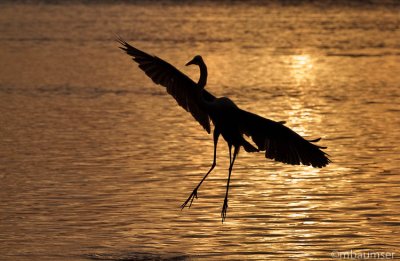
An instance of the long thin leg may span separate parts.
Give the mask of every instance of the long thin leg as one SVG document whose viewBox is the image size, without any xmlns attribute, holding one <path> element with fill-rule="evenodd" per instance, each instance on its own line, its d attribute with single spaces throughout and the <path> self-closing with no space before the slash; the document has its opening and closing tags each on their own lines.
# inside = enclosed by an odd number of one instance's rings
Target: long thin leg
<svg viewBox="0 0 400 261">
<path fill-rule="evenodd" d="M 235 146 L 234 148 L 233 159 L 231 156 L 231 145 L 229 145 L 230 164 L 229 168 L 229 172 L 226 189 L 226 193 L 222 210 L 221 214 L 222 220 L 223 223 L 226 217 L 226 214 L 228 206 L 228 195 L 229 191 L 230 179 L 233 167 L 235 160 L 240 148 L 240 146 Z"/>
<path fill-rule="evenodd" d="M 211 172 L 214 168 L 216 165 L 216 156 L 218 139 L 220 135 L 219 129 L 215 128 L 213 133 L 214 145 L 214 153 L 213 162 L 210 169 L 209 170 L 200 182 L 195 188 L 191 194 L 185 202 L 181 205 L 181 209 L 183 209 L 189 202 L 189 206 L 188 207 L 190 208 L 193 202 L 194 198 L 198 198 L 197 195 L 197 191 L 203 182 Z"/>
</svg>

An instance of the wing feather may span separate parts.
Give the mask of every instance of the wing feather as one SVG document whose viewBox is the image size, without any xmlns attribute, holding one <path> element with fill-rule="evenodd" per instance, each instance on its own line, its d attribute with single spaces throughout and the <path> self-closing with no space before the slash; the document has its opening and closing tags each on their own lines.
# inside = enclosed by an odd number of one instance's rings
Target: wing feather
<svg viewBox="0 0 400 261">
<path fill-rule="evenodd" d="M 265 157 L 277 161 L 294 165 L 309 165 L 320 168 L 326 166 L 331 162 L 329 159 L 327 154 L 320 149 L 327 148 L 325 147 L 318 146 L 312 143 L 321 140 L 319 139 L 308 141 L 292 130 L 281 123 L 270 120 L 249 112 L 239 109 L 238 115 L 239 123 L 242 133 L 250 137 L 257 146 L 260 151 L 265 151 Z"/>
<path fill-rule="evenodd" d="M 169 94 L 174 97 L 178 104 L 192 115 L 202 126 L 209 134 L 211 130 L 210 125 L 210 117 L 206 111 L 201 106 L 195 96 L 201 91 L 195 82 L 194 82 L 188 77 L 173 66 L 165 61 L 155 56 L 150 55 L 132 46 L 119 37 L 117 40 L 122 45 L 120 48 L 132 57 L 132 58 L 151 80 L 155 83 L 164 86 Z M 215 100 L 215 96 L 203 89 L 202 94 L 204 99 L 209 102 Z"/>
</svg>

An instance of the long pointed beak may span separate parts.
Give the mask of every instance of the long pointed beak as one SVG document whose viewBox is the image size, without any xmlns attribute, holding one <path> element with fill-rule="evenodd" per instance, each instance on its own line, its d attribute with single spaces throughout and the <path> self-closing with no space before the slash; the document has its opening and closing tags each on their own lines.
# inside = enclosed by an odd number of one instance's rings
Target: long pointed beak
<svg viewBox="0 0 400 261">
<path fill-rule="evenodd" d="M 188 64 L 187 62 L 185 66 L 188 66 L 194 64 L 194 61 L 192 60 L 188 62 Z"/>
</svg>

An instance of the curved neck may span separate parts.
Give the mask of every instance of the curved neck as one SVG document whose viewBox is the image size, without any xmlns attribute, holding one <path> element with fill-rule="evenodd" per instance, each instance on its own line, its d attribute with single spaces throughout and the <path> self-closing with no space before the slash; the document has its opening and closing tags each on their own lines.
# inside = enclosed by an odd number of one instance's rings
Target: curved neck
<svg viewBox="0 0 400 261">
<path fill-rule="evenodd" d="M 199 64 L 200 70 L 200 77 L 198 82 L 198 86 L 202 88 L 202 89 L 206 86 L 208 73 L 207 70 L 207 68 L 204 62 L 202 62 Z"/>
</svg>

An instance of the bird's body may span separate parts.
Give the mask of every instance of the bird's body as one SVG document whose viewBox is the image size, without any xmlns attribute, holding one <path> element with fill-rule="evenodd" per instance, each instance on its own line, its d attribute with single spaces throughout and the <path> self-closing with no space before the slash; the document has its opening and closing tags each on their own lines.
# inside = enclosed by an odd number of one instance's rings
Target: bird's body
<svg viewBox="0 0 400 261">
<path fill-rule="evenodd" d="M 239 108 L 233 101 L 226 97 L 217 98 L 205 89 L 208 74 L 206 66 L 201 56 L 196 56 L 185 65 L 196 64 L 200 69 L 200 77 L 197 84 L 170 64 L 159 58 L 148 54 L 130 45 L 123 40 L 119 38 L 120 48 L 130 55 L 139 66 L 155 83 L 166 87 L 168 93 L 172 95 L 180 106 L 190 113 L 202 126 L 207 132 L 211 133 L 210 120 L 213 124 L 214 154 L 212 166 L 181 207 L 190 206 L 197 196 L 197 192 L 202 183 L 216 166 L 216 155 L 218 139 L 221 134 L 228 145 L 230 160 L 229 173 L 224 202 L 221 214 L 224 222 L 228 205 L 229 183 L 234 163 L 241 147 L 248 152 L 254 152 L 265 151 L 265 157 L 271 159 L 288 164 L 297 165 L 301 164 L 316 167 L 324 167 L 330 163 L 326 153 L 320 150 L 326 148 L 313 144 L 321 139 L 306 140 L 290 129 L 284 126 L 284 122 L 275 122 Z M 245 136 L 250 137 L 254 145 L 245 139 Z M 234 150 L 232 155 L 232 146 Z"/>
<path fill-rule="evenodd" d="M 215 127 L 215 128 L 219 129 L 223 137 L 228 143 L 235 144 L 239 145 L 241 140 L 242 134 L 239 129 L 236 119 L 234 118 L 235 112 L 239 109 L 233 101 L 226 97 L 217 98 L 217 99 L 208 105 L 208 111 L 211 119 Z"/>
<path fill-rule="evenodd" d="M 236 117 L 241 110 L 232 100 L 226 97 L 221 97 L 216 99 L 212 103 L 208 104 L 208 111 L 211 119 L 215 127 L 219 131 L 226 142 L 230 145 L 239 147 L 243 146 L 247 152 L 255 152 L 259 150 L 245 140 L 243 136 L 244 134 L 240 127 L 240 120 Z"/>
</svg>

